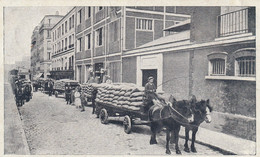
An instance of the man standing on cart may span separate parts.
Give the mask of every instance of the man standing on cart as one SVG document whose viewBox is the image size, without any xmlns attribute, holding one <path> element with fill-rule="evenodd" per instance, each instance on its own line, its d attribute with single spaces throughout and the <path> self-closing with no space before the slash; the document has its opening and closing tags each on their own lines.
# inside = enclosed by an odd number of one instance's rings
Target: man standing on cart
<svg viewBox="0 0 260 157">
<path fill-rule="evenodd" d="M 145 107 L 144 109 L 146 113 L 150 108 L 150 107 L 154 105 L 152 100 L 155 99 L 157 99 L 158 98 L 156 94 L 156 88 L 153 82 L 154 80 L 154 79 L 151 75 L 148 79 L 148 81 L 145 86 Z"/>
</svg>

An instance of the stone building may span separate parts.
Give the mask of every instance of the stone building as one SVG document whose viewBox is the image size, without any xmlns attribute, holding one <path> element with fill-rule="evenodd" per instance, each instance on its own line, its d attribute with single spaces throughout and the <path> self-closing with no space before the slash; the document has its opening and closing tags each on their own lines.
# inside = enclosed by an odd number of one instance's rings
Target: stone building
<svg viewBox="0 0 260 157">
<path fill-rule="evenodd" d="M 51 38 L 52 54 L 51 53 L 52 57 L 51 59 L 52 63 L 52 68 L 51 66 L 52 71 L 50 72 L 52 78 L 57 79 L 67 78 L 74 79 L 74 69 L 75 63 L 74 59 L 75 53 L 74 41 L 75 35 L 75 13 L 76 7 L 75 7 L 69 11 L 62 19 L 55 24 L 51 30 L 52 40 Z"/>
<path fill-rule="evenodd" d="M 37 47 L 37 54 L 35 58 L 37 58 L 33 61 L 33 65 L 37 69 L 38 75 L 43 75 L 44 78 L 47 78 L 47 75 L 50 75 L 51 61 L 51 53 L 52 49 L 51 44 L 51 28 L 64 16 L 58 15 L 58 11 L 56 15 L 45 15 L 44 17 L 41 21 L 39 25 L 39 30 L 35 32 L 33 32 L 37 34 L 38 31 L 38 40 L 37 39 L 36 42 L 38 41 Z"/>
<path fill-rule="evenodd" d="M 135 48 L 164 36 L 168 34 L 162 30 L 163 29 L 180 22 L 189 19 L 191 15 L 177 14 L 175 11 L 176 7 L 111 7 L 97 6 L 95 7 L 76 7 L 76 42 L 75 40 L 76 48 L 75 60 L 76 68 L 76 78 L 80 83 L 88 81 L 89 75 L 89 69 L 94 69 L 94 74 L 102 80 L 102 76 L 104 73 L 110 75 L 113 82 L 122 82 L 122 59 L 121 57 L 124 51 Z"/>
</svg>

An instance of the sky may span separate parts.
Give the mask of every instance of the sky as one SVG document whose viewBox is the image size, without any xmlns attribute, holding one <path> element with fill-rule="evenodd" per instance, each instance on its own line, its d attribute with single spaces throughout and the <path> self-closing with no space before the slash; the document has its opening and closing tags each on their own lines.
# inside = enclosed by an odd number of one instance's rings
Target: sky
<svg viewBox="0 0 260 157">
<path fill-rule="evenodd" d="M 4 7 L 4 57 L 5 64 L 14 64 L 16 60 L 17 61 L 21 61 L 24 56 L 30 56 L 31 43 L 31 39 L 32 33 L 36 25 L 37 26 L 38 25 L 45 15 L 55 15 L 56 11 L 60 11 L 59 12 L 60 15 L 64 15 L 72 9 L 74 7 L 68 6 L 59 7 L 55 7 L 51 6 L 53 7 Z"/>
</svg>

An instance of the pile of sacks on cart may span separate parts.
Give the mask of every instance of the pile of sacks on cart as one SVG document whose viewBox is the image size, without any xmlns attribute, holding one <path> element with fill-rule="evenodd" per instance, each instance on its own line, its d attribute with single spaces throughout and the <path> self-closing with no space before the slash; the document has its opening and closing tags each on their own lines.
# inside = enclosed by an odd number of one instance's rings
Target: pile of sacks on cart
<svg viewBox="0 0 260 157">
<path fill-rule="evenodd" d="M 134 84 L 128 83 L 108 84 L 104 83 L 100 84 L 93 83 L 89 84 L 82 84 L 81 87 L 82 92 L 85 94 L 85 97 L 90 98 L 93 96 L 93 91 L 97 90 L 96 91 L 96 100 L 95 98 L 96 103 L 101 103 L 109 105 L 112 105 L 116 107 L 120 107 L 132 110 L 137 111 L 143 110 L 143 105 L 144 87 L 140 87 Z"/>
</svg>

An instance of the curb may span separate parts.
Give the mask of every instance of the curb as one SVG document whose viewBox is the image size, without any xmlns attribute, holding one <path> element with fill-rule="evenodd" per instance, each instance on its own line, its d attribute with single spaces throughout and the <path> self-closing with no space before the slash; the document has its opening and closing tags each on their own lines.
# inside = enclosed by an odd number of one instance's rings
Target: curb
<svg viewBox="0 0 260 157">
<path fill-rule="evenodd" d="M 23 128 L 23 121 L 22 121 L 18 107 L 17 108 L 17 113 L 19 117 L 22 130 L 22 138 L 25 148 L 25 155 L 31 155 L 30 152 L 29 146 L 26 138 L 25 132 Z"/>
<path fill-rule="evenodd" d="M 220 152 L 224 155 L 238 155 L 236 153 L 228 151 L 222 148 L 209 144 L 196 139 L 195 142 L 196 143 L 201 144 L 199 145 L 203 145 L 215 150 Z M 180 138 L 185 139 L 185 136 L 179 135 Z M 188 140 L 191 141 L 191 139 Z"/>
</svg>

